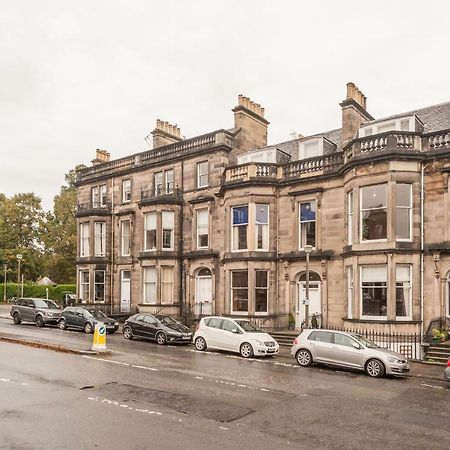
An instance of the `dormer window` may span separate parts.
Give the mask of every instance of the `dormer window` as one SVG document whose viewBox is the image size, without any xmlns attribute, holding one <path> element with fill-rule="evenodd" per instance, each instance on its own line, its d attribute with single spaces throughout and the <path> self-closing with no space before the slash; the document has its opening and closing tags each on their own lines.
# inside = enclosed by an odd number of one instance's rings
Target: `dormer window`
<svg viewBox="0 0 450 450">
<path fill-rule="evenodd" d="M 378 134 L 385 133 L 391 131 L 406 131 L 412 132 L 416 131 L 420 125 L 419 119 L 414 115 L 412 116 L 400 117 L 398 118 L 365 125 L 360 127 L 359 132 L 359 137 L 365 137 Z"/>
<path fill-rule="evenodd" d="M 299 154 L 299 159 L 303 159 L 315 157 L 319 156 L 323 154 L 323 138 L 317 138 L 315 139 L 311 139 L 301 142 L 300 141 Z"/>
</svg>

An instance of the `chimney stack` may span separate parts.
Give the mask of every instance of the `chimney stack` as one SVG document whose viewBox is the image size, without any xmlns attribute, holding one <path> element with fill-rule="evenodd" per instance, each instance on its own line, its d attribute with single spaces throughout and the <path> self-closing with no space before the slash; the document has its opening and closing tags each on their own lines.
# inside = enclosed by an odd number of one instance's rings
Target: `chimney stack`
<svg viewBox="0 0 450 450">
<path fill-rule="evenodd" d="M 181 135 L 181 130 L 175 125 L 173 125 L 168 122 L 157 119 L 156 123 L 156 127 L 151 133 L 153 136 L 153 148 L 161 147 L 162 146 L 181 141 L 183 139 Z"/>
<path fill-rule="evenodd" d="M 95 159 L 92 160 L 92 165 L 95 165 L 110 161 L 110 153 L 105 150 L 97 149 L 96 150 L 96 155 Z"/>
<path fill-rule="evenodd" d="M 367 103 L 367 98 L 352 81 L 347 84 L 347 92 L 346 99 L 340 103 L 342 110 L 342 142 L 344 146 L 357 136 L 358 129 L 362 124 L 375 119 L 366 111 Z"/>
<path fill-rule="evenodd" d="M 238 95 L 238 105 L 232 110 L 234 113 L 234 128 L 239 131 L 236 137 L 236 147 L 240 149 L 240 153 L 267 146 L 267 130 L 269 123 L 265 118 L 265 110 L 261 105 L 242 95 Z"/>
</svg>

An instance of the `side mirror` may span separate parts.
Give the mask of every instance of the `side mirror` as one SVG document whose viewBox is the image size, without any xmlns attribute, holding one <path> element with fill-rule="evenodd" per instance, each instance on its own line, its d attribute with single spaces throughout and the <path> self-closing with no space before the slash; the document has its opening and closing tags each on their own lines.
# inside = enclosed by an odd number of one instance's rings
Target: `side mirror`
<svg viewBox="0 0 450 450">
<path fill-rule="evenodd" d="M 236 328 L 234 328 L 230 331 L 234 334 L 240 334 L 238 329 Z"/>
</svg>

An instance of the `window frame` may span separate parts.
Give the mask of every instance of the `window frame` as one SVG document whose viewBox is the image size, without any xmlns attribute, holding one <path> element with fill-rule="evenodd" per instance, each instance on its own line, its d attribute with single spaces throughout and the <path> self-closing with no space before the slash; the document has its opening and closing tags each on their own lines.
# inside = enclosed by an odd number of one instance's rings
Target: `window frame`
<svg viewBox="0 0 450 450">
<path fill-rule="evenodd" d="M 80 257 L 90 257 L 91 252 L 90 251 L 90 222 L 83 222 L 81 223 L 80 224 Z"/>
<path fill-rule="evenodd" d="M 121 220 L 120 223 L 120 229 L 121 247 L 121 251 L 120 255 L 124 257 L 132 255 L 131 254 L 131 222 L 130 218 L 125 220 Z M 124 224 L 128 222 L 128 231 L 129 229 L 128 238 L 128 253 L 124 253 L 124 245 L 126 236 L 124 233 Z"/>
<path fill-rule="evenodd" d="M 265 203 L 255 203 L 254 227 L 255 233 L 254 231 L 255 241 L 255 251 L 261 251 L 259 252 L 269 251 L 270 245 L 270 205 Z M 267 208 L 267 223 L 263 224 L 257 224 L 257 211 L 258 207 L 262 207 L 263 206 Z M 263 247 L 258 249 L 259 239 L 259 225 L 263 225 L 262 232 L 262 239 Z M 266 246 L 264 246 L 264 238 L 266 238 Z"/>
<path fill-rule="evenodd" d="M 174 211 L 165 210 L 167 211 L 161 211 L 161 247 L 162 251 L 173 251 L 174 249 L 174 239 L 175 219 L 175 215 Z M 165 213 L 171 215 L 173 219 L 173 221 L 172 228 L 165 228 L 164 225 L 164 217 Z M 164 246 L 165 244 L 164 240 L 165 234 L 164 232 L 170 230 L 170 247 L 166 247 Z"/>
<path fill-rule="evenodd" d="M 158 246 L 158 231 L 157 216 L 157 212 L 149 212 L 144 214 L 144 251 L 156 251 Z M 152 231 L 154 230 L 155 232 L 155 238 L 154 243 L 155 243 L 154 247 L 149 247 L 148 244 L 149 244 L 147 234 L 148 231 Z M 155 224 L 154 228 L 149 228 L 147 227 L 148 223 L 148 217 L 150 216 L 154 216 L 155 220 Z"/>
<path fill-rule="evenodd" d="M 132 183 L 131 178 L 127 178 L 127 179 L 122 180 L 122 203 L 130 203 L 131 201 Z"/>
<path fill-rule="evenodd" d="M 360 272 L 359 286 L 360 300 L 360 318 L 365 320 L 382 321 L 387 321 L 389 305 L 389 297 L 388 293 L 389 289 L 389 269 L 388 264 L 363 264 L 359 266 Z M 375 268 L 377 267 L 384 267 L 386 271 L 386 279 L 384 287 L 378 287 L 386 289 L 386 315 L 382 316 L 368 315 L 364 314 L 363 295 L 363 268 Z"/>
<path fill-rule="evenodd" d="M 235 315 L 249 315 L 249 305 L 250 301 L 249 296 L 249 270 L 230 270 L 230 314 Z M 233 294 L 234 290 L 247 290 L 247 311 L 238 311 L 234 310 L 234 296 Z M 233 273 L 247 273 L 247 286 L 243 287 L 233 286 Z"/>
<path fill-rule="evenodd" d="M 253 288 L 255 309 L 255 315 L 262 315 L 260 316 L 268 315 L 269 309 L 269 283 L 270 271 L 266 269 L 255 269 L 254 277 L 255 283 Z M 258 290 L 262 290 L 264 289 L 266 293 L 266 310 L 264 311 L 257 311 L 256 308 L 256 303 L 257 305 L 256 298 L 256 291 Z M 266 274 L 266 286 L 258 286 L 257 283 L 257 272 L 265 272 Z"/>
<path fill-rule="evenodd" d="M 314 242 L 313 249 L 315 250 L 317 247 L 318 234 L 317 219 L 317 214 L 318 210 L 317 205 L 318 203 L 316 198 L 312 199 L 298 201 L 298 228 L 299 250 L 304 252 L 304 245 L 312 245 L 307 242 L 303 245 L 302 241 L 303 235 L 302 229 L 302 225 L 314 222 L 315 226 L 314 227 Z M 315 216 L 314 220 L 310 220 L 302 221 L 301 218 L 301 204 L 314 204 L 315 207 L 314 212 Z M 307 235 L 306 238 L 307 240 Z"/>
<path fill-rule="evenodd" d="M 161 265 L 160 268 L 160 305 L 172 305 L 175 303 L 174 288 L 175 283 L 174 282 L 174 277 L 175 273 L 174 266 L 166 265 Z M 165 285 L 170 285 L 170 294 L 171 298 L 168 302 L 164 297 L 165 290 L 164 289 Z M 167 280 L 164 278 L 165 272 L 170 270 L 171 275 L 171 279 Z"/>
<path fill-rule="evenodd" d="M 249 233 L 250 211 L 249 204 L 244 205 L 237 205 L 231 207 L 231 252 L 245 252 L 249 251 Z M 235 233 L 238 233 L 238 227 L 246 227 L 246 247 L 242 249 L 236 248 L 234 247 L 235 237 Z M 234 224 L 234 210 L 238 208 L 247 208 L 247 223 L 243 224 Z M 239 235 L 237 241 L 239 247 Z"/>
<path fill-rule="evenodd" d="M 198 208 L 196 211 L 196 237 L 197 249 L 208 249 L 210 245 L 209 232 L 209 228 L 210 218 L 209 209 L 210 208 L 207 207 L 203 208 Z M 200 229 L 206 229 L 207 242 L 208 241 L 206 246 L 204 246 L 200 245 L 200 236 L 205 236 L 205 234 L 206 233 L 200 234 Z M 204 213 L 206 212 L 207 223 L 201 227 L 199 224 L 199 217 L 200 213 Z"/>
<path fill-rule="evenodd" d="M 156 266 L 144 266 L 143 269 L 143 304 L 150 305 L 158 305 L 158 272 Z M 147 290 L 149 285 L 152 285 L 154 288 L 154 302 L 150 301 L 147 301 Z M 154 270 L 154 281 L 148 281 L 146 275 L 150 270 Z"/>
<path fill-rule="evenodd" d="M 354 288 L 354 277 L 353 266 L 347 266 L 346 269 L 347 274 L 346 272 L 347 278 L 346 276 L 347 288 L 347 318 L 352 319 L 353 317 L 353 310 Z"/>
<path fill-rule="evenodd" d="M 360 196 L 359 215 L 359 233 L 360 231 L 359 241 L 361 244 L 381 242 L 387 242 L 389 236 L 388 232 L 389 212 L 389 195 L 388 182 L 372 184 L 360 186 L 359 191 Z M 369 211 L 380 210 L 383 209 L 386 211 L 386 238 L 376 239 L 363 239 L 363 211 Z M 377 186 L 385 186 L 386 200 L 386 205 L 381 208 L 375 208 L 363 209 L 363 190 L 367 188 L 372 188 Z"/>
<path fill-rule="evenodd" d="M 412 268 L 413 268 L 412 264 L 396 264 L 395 267 L 395 313 L 396 321 L 408 321 L 412 320 L 413 296 L 413 276 L 412 278 L 413 273 Z M 399 282 L 397 280 L 397 268 L 401 267 L 408 267 L 409 271 L 409 280 L 408 295 L 407 304 L 405 301 L 405 305 L 409 314 L 403 316 L 397 315 L 397 288 L 401 288 L 403 286 L 398 286 Z"/>
<path fill-rule="evenodd" d="M 102 221 L 95 221 L 94 224 L 94 256 L 98 257 L 102 257 L 106 256 L 106 222 Z M 100 247 L 100 251 L 97 252 L 98 247 Z M 100 233 L 97 232 L 100 227 Z"/>
<path fill-rule="evenodd" d="M 413 202 L 412 183 L 396 183 L 395 192 L 395 240 L 398 242 L 412 242 L 413 225 L 412 218 Z M 409 238 L 401 238 L 397 237 L 398 223 L 398 209 L 405 209 L 409 212 L 408 216 L 409 222 Z M 409 206 L 397 206 L 397 190 L 399 185 L 409 186 Z"/>
<path fill-rule="evenodd" d="M 94 303 L 105 303 L 106 299 L 106 271 L 104 270 L 99 270 L 95 269 L 94 272 Z M 98 286 L 103 286 L 103 300 L 98 301 L 96 297 L 97 287 Z M 98 273 L 103 273 L 103 281 L 102 283 L 98 283 L 96 279 L 97 272 Z"/>
<path fill-rule="evenodd" d="M 354 203 L 353 190 L 348 192 L 347 193 L 347 244 L 349 245 L 353 245 L 353 232 L 354 210 Z"/>
<path fill-rule="evenodd" d="M 197 188 L 204 188 L 209 186 L 209 162 L 208 160 L 204 160 L 197 163 Z M 206 165 L 206 173 L 202 173 L 200 167 L 201 169 L 202 165 Z M 206 183 L 202 183 L 202 177 L 206 177 Z"/>
<path fill-rule="evenodd" d="M 79 272 L 79 287 L 80 291 L 79 292 L 80 298 L 82 301 L 82 303 L 90 303 L 90 271 L 81 269 Z M 84 295 L 86 288 L 87 285 L 87 299 L 84 298 Z M 85 282 L 84 277 L 85 274 L 87 274 L 87 282 Z"/>
</svg>

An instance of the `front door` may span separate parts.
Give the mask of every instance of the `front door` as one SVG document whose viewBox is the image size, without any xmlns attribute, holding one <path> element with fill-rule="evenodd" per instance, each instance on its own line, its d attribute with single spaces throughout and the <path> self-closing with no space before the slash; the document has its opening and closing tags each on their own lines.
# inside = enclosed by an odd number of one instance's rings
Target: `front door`
<svg viewBox="0 0 450 450">
<path fill-rule="evenodd" d="M 121 273 L 120 297 L 120 304 L 121 312 L 126 313 L 130 313 L 131 297 L 131 282 L 130 284 L 131 276 L 131 270 L 122 270 Z"/>
<path fill-rule="evenodd" d="M 212 277 L 210 273 L 207 275 L 201 275 L 199 274 L 196 278 L 195 303 L 195 315 L 200 316 L 211 315 L 213 314 L 212 307 Z"/>
<path fill-rule="evenodd" d="M 320 282 L 316 281 L 309 281 L 309 323 L 311 327 L 311 320 L 314 314 L 320 317 L 317 319 L 320 326 L 321 309 L 321 305 Z M 305 319 L 305 304 L 304 304 L 306 296 L 306 281 L 298 281 L 297 284 L 297 294 L 296 317 L 296 328 L 300 330 Z"/>
</svg>

